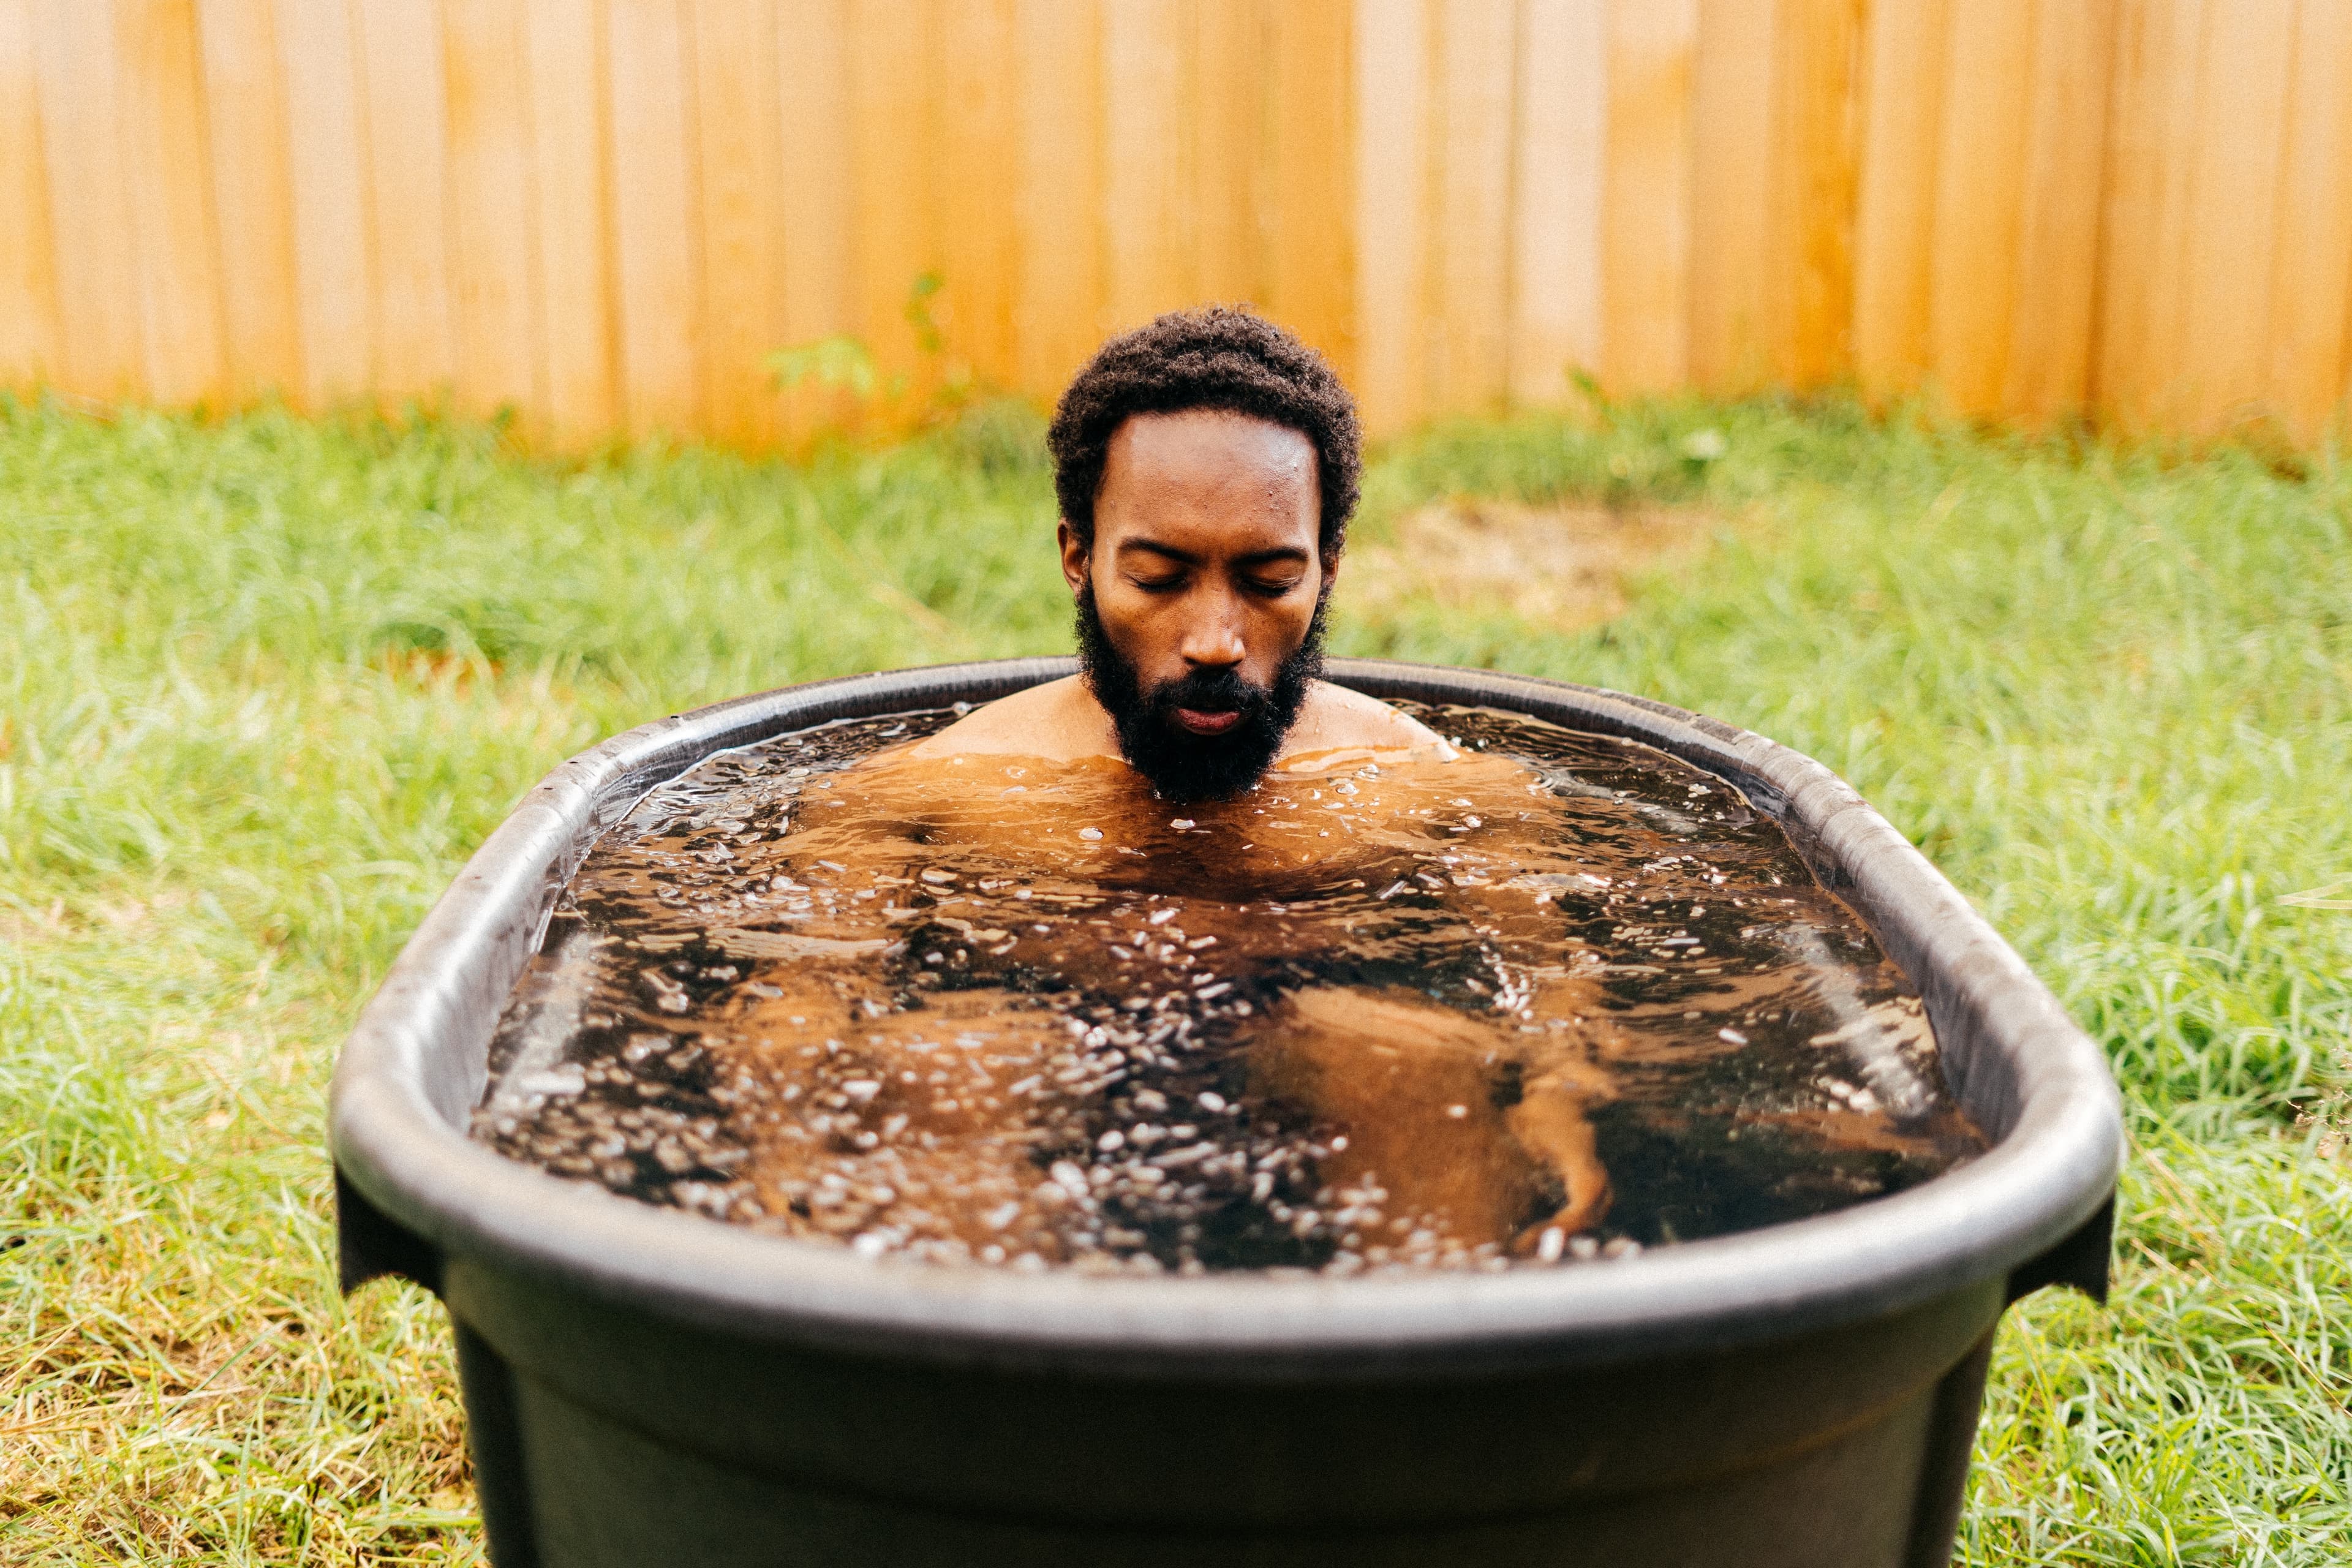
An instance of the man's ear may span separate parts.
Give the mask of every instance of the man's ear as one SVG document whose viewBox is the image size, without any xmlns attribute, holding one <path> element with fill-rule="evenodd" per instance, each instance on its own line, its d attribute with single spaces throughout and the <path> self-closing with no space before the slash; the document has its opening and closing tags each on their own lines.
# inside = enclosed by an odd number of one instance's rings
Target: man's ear
<svg viewBox="0 0 2352 1568">
<path fill-rule="evenodd" d="M 1083 592 L 1090 577 L 1091 546 L 1081 540 L 1066 519 L 1058 521 L 1057 535 L 1063 574 L 1075 597 Z"/>
<path fill-rule="evenodd" d="M 1335 550 L 1322 553 L 1320 571 L 1322 592 L 1328 594 L 1335 582 L 1340 566 L 1340 552 Z"/>
</svg>

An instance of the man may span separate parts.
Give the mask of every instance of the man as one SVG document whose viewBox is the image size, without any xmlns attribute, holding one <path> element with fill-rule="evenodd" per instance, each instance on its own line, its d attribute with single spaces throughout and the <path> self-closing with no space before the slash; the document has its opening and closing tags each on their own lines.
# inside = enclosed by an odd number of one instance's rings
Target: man
<svg viewBox="0 0 2352 1568">
<path fill-rule="evenodd" d="M 1055 464 L 1061 564 L 1076 601 L 1081 673 L 992 703 L 920 745 L 915 756 L 1016 754 L 1058 761 L 1121 756 L 1170 801 L 1228 799 L 1251 788 L 1279 758 L 1345 748 L 1435 749 L 1439 736 L 1384 703 L 1318 679 L 1326 613 L 1360 476 L 1360 438 L 1352 400 L 1323 359 L 1280 328 L 1245 310 L 1219 307 L 1170 314 L 1107 343 L 1065 391 L 1047 438 Z"/>
<path fill-rule="evenodd" d="M 1384 703 L 1318 679 L 1326 614 L 1360 477 L 1360 441 L 1352 400 L 1322 359 L 1273 323 L 1237 309 L 1171 313 L 1107 343 L 1065 391 L 1047 437 L 1055 466 L 1061 563 L 1076 605 L 1081 673 L 1005 698 L 866 770 L 837 830 L 822 822 L 793 838 L 803 863 L 856 869 L 872 852 L 877 825 L 919 825 L 896 882 L 989 889 L 1038 854 L 1090 895 L 1150 892 L 1166 926 L 1118 930 L 1097 942 L 1087 922 L 976 924 L 955 913 L 982 954 L 1056 972 L 1074 987 L 1192 994 L 1183 979 L 1149 970 L 1152 952 L 1207 974 L 1249 975 L 1297 956 L 1346 951 L 1371 911 L 1334 892 L 1390 874 L 1401 841 L 1417 846 L 1432 807 L 1486 800 L 1495 827 L 1520 817 L 1529 779 L 1504 760 L 1459 756 L 1429 728 Z M 1437 1226 L 1454 1246 L 1551 1251 L 1601 1218 L 1610 1196 L 1586 1109 L 1610 1087 L 1591 1063 L 1586 1037 L 1538 1036 L 1401 986 L 1289 985 L 1258 1019 L 1245 1100 L 1301 1108 L 1315 1123 L 1345 1130 L 1318 1168 L 1325 1185 L 1380 1192 L 1400 1219 Z M 894 1025 L 856 1021 L 860 1008 L 929 1040 L 945 1009 L 996 1042 L 1030 1039 L 1041 1063 L 1068 1047 L 1058 1017 L 981 981 L 984 966 L 966 944 L 967 973 L 920 975 L 924 1009 L 901 1015 L 811 985 L 778 1004 L 864 1040 L 883 1084 L 939 1073 L 928 1058 L 885 1057 Z M 1475 878 L 1447 931 L 1465 944 L 1551 929 L 1528 895 Z M 962 1143 L 961 1189 L 1019 1209 L 1029 1156 L 993 1125 Z M 1548 1016 L 1587 1011 L 1590 982 L 1540 952 L 1530 973 Z M 1377 766 L 1327 801 L 1318 788 L 1372 760 L 1444 762 L 1442 772 Z M 957 1132 L 917 1094 L 892 1114 L 940 1138 Z M 1027 799 L 1014 865 L 1003 860 L 1006 798 Z M 942 1100 L 965 1121 L 995 1101 L 977 1088 Z M 1051 782 L 1026 770 L 1033 760 L 1077 765 Z M 1291 901 L 1279 921 L 1250 906 L 1277 894 Z M 1423 942 L 1444 942 L 1427 911 L 1412 916 Z M 1296 759 L 1273 786 L 1252 793 L 1276 764 Z M 1452 837 L 1453 864 L 1482 850 Z M 775 1171 L 812 1152 L 779 1148 Z"/>
</svg>

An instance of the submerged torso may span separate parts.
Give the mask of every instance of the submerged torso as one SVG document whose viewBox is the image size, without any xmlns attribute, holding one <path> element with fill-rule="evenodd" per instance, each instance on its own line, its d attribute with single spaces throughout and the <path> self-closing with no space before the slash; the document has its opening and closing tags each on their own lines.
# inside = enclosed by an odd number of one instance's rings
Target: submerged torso
<svg viewBox="0 0 2352 1568">
<path fill-rule="evenodd" d="M 516 1067 L 484 1114 L 492 1139 L 576 1175 L 782 1230 L 934 1258 L 1126 1267 L 1497 1265 L 1511 1256 L 1570 1257 L 1615 1239 L 1656 1243 L 1824 1208 L 1920 1179 L 1973 1143 L 1941 1092 L 1918 1005 L 1852 916 L 1813 883 L 1779 833 L 1716 779 L 1635 746 L 1457 710 L 1470 748 L 1297 754 L 1239 801 L 1170 807 L 1116 760 L 1027 758 L 928 742 L 796 773 L 793 742 L 710 764 L 653 797 L 593 853 L 565 897 L 569 916 L 511 1008 L 500 1047 Z M 546 1090 L 549 1055 L 617 1065 Z"/>
</svg>

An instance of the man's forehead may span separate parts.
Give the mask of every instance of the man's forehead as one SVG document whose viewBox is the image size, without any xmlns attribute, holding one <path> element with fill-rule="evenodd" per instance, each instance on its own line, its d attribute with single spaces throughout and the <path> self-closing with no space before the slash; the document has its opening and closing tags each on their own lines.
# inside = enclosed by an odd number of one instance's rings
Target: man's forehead
<svg viewBox="0 0 2352 1568">
<path fill-rule="evenodd" d="M 1276 483 L 1313 486 L 1317 479 L 1317 451 L 1310 438 L 1295 428 L 1252 416 L 1222 409 L 1199 408 L 1130 416 L 1113 434 L 1106 455 L 1105 487 L 1121 476 L 1162 483 Z"/>
</svg>

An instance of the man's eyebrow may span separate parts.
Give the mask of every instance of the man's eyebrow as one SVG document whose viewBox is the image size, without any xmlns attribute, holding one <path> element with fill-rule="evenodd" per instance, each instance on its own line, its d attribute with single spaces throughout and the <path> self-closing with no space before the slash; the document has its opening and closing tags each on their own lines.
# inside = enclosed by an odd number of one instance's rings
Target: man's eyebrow
<svg viewBox="0 0 2352 1568">
<path fill-rule="evenodd" d="M 1303 563 L 1310 559 L 1309 552 L 1299 546 L 1284 544 L 1234 558 L 1234 564 L 1243 569 L 1291 562 Z M 1170 544 L 1149 539 L 1129 539 L 1118 545 L 1118 553 L 1136 552 L 1148 552 L 1184 565 L 1198 565 L 1202 557 Z"/>
<path fill-rule="evenodd" d="M 1159 542 L 1146 539 L 1131 539 L 1120 542 L 1118 552 L 1142 552 L 1151 553 L 1182 564 L 1197 564 L 1200 558 L 1194 554 Z"/>
</svg>

